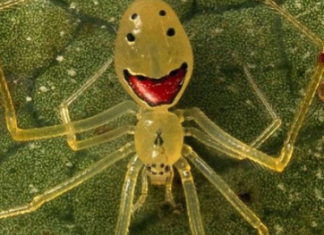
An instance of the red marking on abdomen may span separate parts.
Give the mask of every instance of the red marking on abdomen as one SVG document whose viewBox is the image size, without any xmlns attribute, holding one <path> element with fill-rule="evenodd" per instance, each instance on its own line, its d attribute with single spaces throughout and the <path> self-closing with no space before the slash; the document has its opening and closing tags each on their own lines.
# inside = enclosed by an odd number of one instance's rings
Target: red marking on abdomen
<svg viewBox="0 0 324 235">
<path fill-rule="evenodd" d="M 181 88 L 182 83 L 186 72 L 186 69 L 180 68 L 175 75 L 169 75 L 160 79 L 138 78 L 138 76 L 132 75 L 129 76 L 129 82 L 134 92 L 142 99 L 150 105 L 154 106 L 173 103 L 172 102 L 178 93 Z"/>
</svg>

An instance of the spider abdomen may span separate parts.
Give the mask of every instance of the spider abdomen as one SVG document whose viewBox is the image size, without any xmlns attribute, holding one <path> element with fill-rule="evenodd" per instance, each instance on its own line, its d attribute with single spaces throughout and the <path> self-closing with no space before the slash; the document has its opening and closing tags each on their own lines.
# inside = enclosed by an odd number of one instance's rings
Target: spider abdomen
<svg viewBox="0 0 324 235">
<path fill-rule="evenodd" d="M 183 144 L 184 134 L 180 119 L 174 114 L 167 111 L 150 111 L 143 114 L 143 115 L 137 124 L 135 131 L 135 145 L 136 151 L 139 157 L 146 166 L 147 172 L 150 177 L 153 184 L 164 184 L 173 164 L 181 157 L 181 152 Z"/>
</svg>

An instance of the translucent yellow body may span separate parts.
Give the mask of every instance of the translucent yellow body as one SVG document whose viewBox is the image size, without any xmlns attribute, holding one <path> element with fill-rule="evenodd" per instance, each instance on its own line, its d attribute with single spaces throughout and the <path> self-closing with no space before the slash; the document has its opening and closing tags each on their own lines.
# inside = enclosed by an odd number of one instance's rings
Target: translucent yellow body
<svg viewBox="0 0 324 235">
<path fill-rule="evenodd" d="M 184 143 L 184 136 L 191 136 L 209 147 L 238 160 L 248 159 L 264 167 L 279 172 L 283 171 L 291 159 L 297 138 L 324 72 L 324 43 L 307 28 L 272 0 L 262 0 L 301 32 L 317 46 L 319 57 L 304 95 L 296 112 L 279 155 L 275 157 L 256 149 L 277 130 L 281 122 L 262 93 L 255 84 L 247 67 L 243 65 L 245 75 L 250 85 L 273 119 L 272 123 L 250 144 L 244 143 L 227 133 L 214 123 L 198 108 L 171 111 L 167 110 L 176 104 L 182 95 L 191 77 L 193 68 L 193 56 L 189 40 L 178 18 L 169 5 L 159 0 L 136 0 L 126 11 L 122 19 L 117 35 L 115 53 L 115 68 L 121 84 L 136 102 L 125 101 L 111 108 L 91 117 L 76 121 L 70 119 L 69 106 L 87 90 L 105 71 L 113 63 L 111 58 L 81 87 L 59 106 L 62 124 L 46 127 L 26 129 L 19 128 L 15 110 L 3 71 L 0 68 L 0 91 L 4 107 L 7 127 L 13 139 L 19 141 L 26 141 L 49 138 L 66 135 L 68 144 L 74 151 L 99 145 L 128 134 L 134 134 L 134 139 L 119 149 L 65 181 L 35 197 L 29 204 L 0 211 L 0 219 L 33 212 L 45 203 L 74 188 L 126 156 L 134 154 L 129 164 L 121 194 L 119 215 L 115 235 L 127 235 L 132 213 L 142 206 L 148 193 L 148 175 L 153 184 L 166 184 L 166 201 L 175 206 L 172 194 L 172 182 L 175 168 L 179 173 L 185 194 L 191 235 L 205 235 L 204 228 L 193 178 L 190 171 L 189 160 L 253 227 L 257 230 L 259 235 L 269 235 L 268 229 L 260 220 L 238 197 L 213 169 L 189 146 Z M 104 133 L 78 141 L 76 134 L 100 127 L 126 114 L 136 115 L 138 119 L 136 126 L 126 125 Z M 138 201 L 134 203 L 135 188 L 141 168 L 142 190 Z M 10 0 L 0 4 L 1 10 L 29 0 Z M 195 122 L 199 128 L 182 126 L 182 122 L 191 121 Z"/>
<path fill-rule="evenodd" d="M 159 0 L 138 0 L 132 3 L 124 14 L 117 34 L 115 50 L 115 69 L 120 81 L 126 90 L 139 105 L 146 109 L 152 110 L 145 113 L 140 119 L 135 130 L 135 143 L 136 151 L 139 157 L 146 166 L 147 171 L 153 184 L 165 184 L 168 175 L 172 166 L 181 156 L 184 136 L 181 124 L 179 118 L 174 114 L 168 112 L 167 109 L 177 103 L 184 91 L 191 77 L 193 66 L 193 58 L 191 46 L 188 38 L 177 16 L 170 6 L 164 2 Z M 140 75 L 154 79 L 158 79 L 167 75 L 172 71 L 180 67 L 183 63 L 187 63 L 188 69 L 181 89 L 171 104 L 152 107 L 136 95 L 130 86 L 125 80 L 123 71 L 127 69 L 132 74 Z M 168 29 L 174 30 L 174 35 L 168 36 Z"/>
</svg>

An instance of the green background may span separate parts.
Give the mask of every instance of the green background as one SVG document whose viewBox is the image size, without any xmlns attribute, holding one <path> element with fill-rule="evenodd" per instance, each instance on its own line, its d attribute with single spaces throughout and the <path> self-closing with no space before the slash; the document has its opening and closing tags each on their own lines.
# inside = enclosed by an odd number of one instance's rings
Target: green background
<svg viewBox="0 0 324 235">
<path fill-rule="evenodd" d="M 257 1 L 239 0 L 168 0 L 180 17 L 191 41 L 195 57 L 195 68 L 191 82 L 176 108 L 199 107 L 216 123 L 229 133 L 247 143 L 251 142 L 272 120 L 249 86 L 242 70 L 242 63 L 248 66 L 256 84 L 264 92 L 283 124 L 273 137 L 262 146 L 263 151 L 272 155 L 277 155 L 315 64 L 317 53 L 312 43 L 272 10 Z M 18 113 L 19 125 L 24 128 L 60 124 L 57 106 L 77 89 L 113 55 L 114 41 L 120 18 L 131 1 L 93 0 L 35 0 L 0 11 L 0 56 L 4 72 Z M 283 173 L 274 173 L 248 161 L 236 161 L 225 156 L 191 138 L 185 139 L 211 167 L 220 174 L 237 195 L 255 212 L 269 229 L 270 234 L 311 235 L 324 234 L 324 187 L 323 124 L 324 120 L 323 105 L 316 96 L 297 143 L 292 161 Z M 0 209 L 6 209 L 29 202 L 34 196 L 67 179 L 129 141 L 132 137 L 125 137 L 107 144 L 74 153 L 67 145 L 64 137 L 47 140 L 19 143 L 12 141 L 5 124 L 3 106 L 0 106 Z M 0 235 L 94 235 L 113 234 L 117 219 L 121 189 L 129 157 L 66 194 L 45 205 L 35 213 L 0 221 Z M 160 205 L 164 198 L 164 188 L 150 185 L 148 198 L 143 208 L 131 218 L 130 234 L 143 235 L 177 235 L 190 234 L 185 201 L 179 177 L 176 176 L 173 187 L 178 209 Z M 203 221 L 208 235 L 248 235 L 257 233 L 235 210 L 217 190 L 212 187 L 200 173 L 193 168 L 193 173 L 200 202 Z M 88 117 L 130 98 L 120 85 L 112 67 L 88 92 L 71 106 L 72 120 Z M 278 2 L 320 37 L 324 39 L 324 3 L 319 0 L 288 0 Z M 110 130 L 119 125 L 136 122 L 134 118 L 126 116 L 119 120 L 80 136 L 82 138 Z"/>
</svg>

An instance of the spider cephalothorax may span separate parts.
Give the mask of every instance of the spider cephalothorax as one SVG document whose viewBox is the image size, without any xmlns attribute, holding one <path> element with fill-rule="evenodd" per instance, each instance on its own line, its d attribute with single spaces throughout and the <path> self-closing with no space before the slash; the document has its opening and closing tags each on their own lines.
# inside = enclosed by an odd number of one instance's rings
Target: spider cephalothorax
<svg viewBox="0 0 324 235">
<path fill-rule="evenodd" d="M 139 157 L 146 166 L 146 168 L 153 184 L 165 184 L 170 172 L 170 169 L 181 156 L 182 147 L 184 138 L 184 134 L 179 117 L 171 112 L 159 111 L 149 111 L 144 113 L 136 125 L 135 134 L 135 146 Z"/>
</svg>

